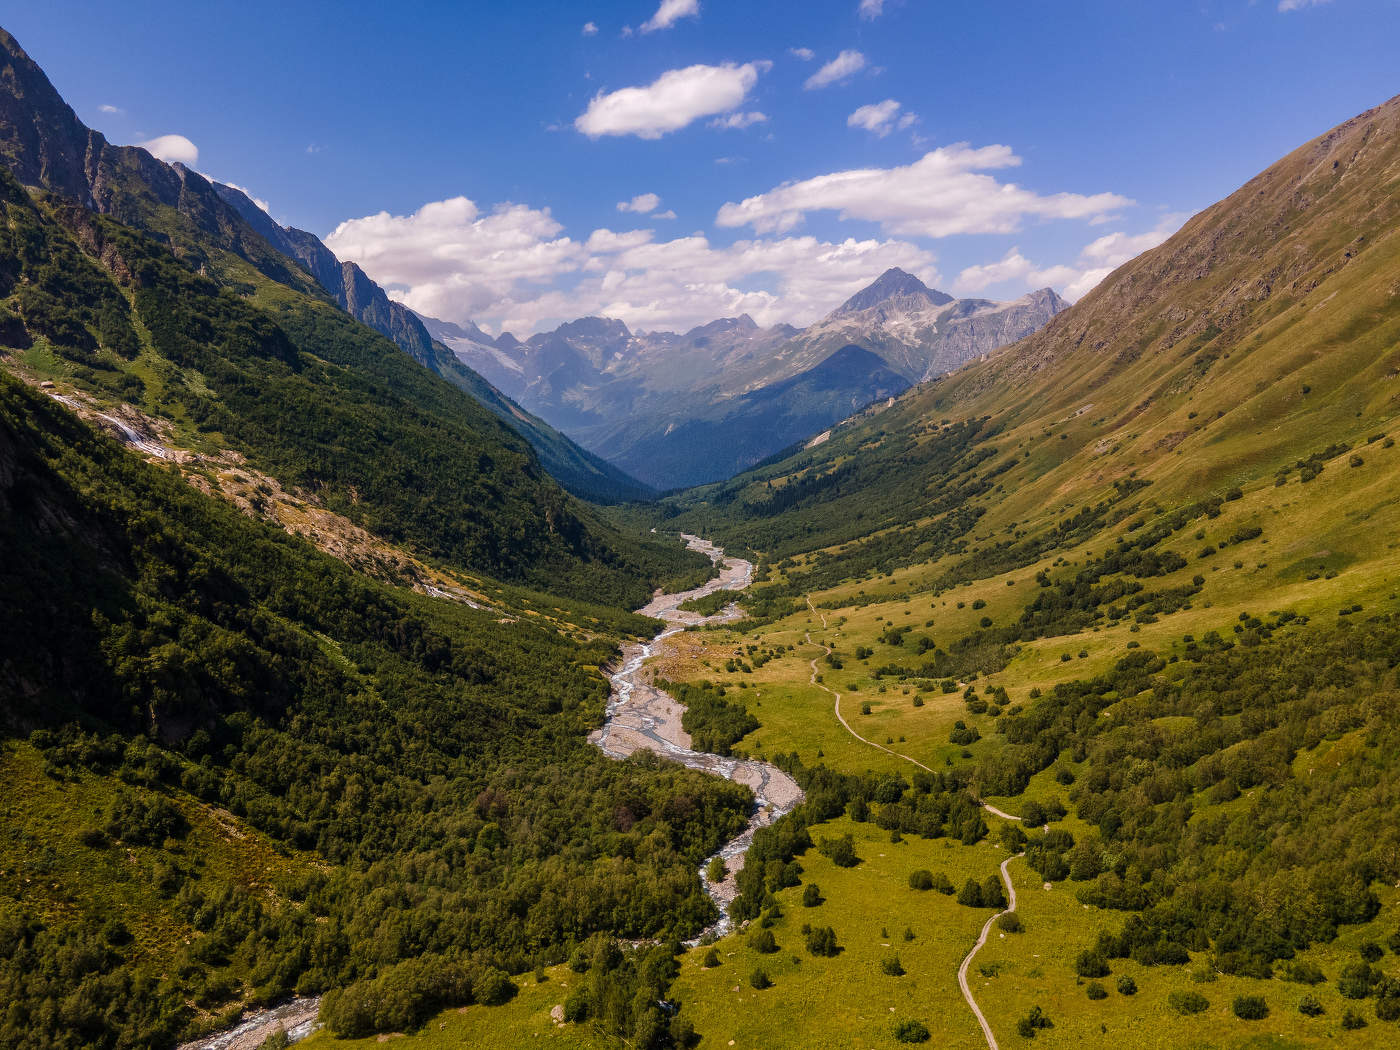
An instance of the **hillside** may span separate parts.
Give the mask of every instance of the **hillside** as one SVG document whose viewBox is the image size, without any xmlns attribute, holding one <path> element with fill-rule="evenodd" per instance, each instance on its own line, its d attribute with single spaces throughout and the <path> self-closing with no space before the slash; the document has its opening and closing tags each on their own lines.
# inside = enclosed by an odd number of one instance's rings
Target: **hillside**
<svg viewBox="0 0 1400 1050">
<path fill-rule="evenodd" d="M 303 499 L 424 558 L 590 597 L 637 605 L 660 577 L 703 567 L 660 543 L 623 534 L 558 488 L 526 441 L 478 401 L 399 352 L 395 344 L 339 309 L 306 271 L 268 244 L 198 173 L 157 162 L 142 149 L 111 146 L 82 125 L 12 38 L 5 36 L 0 77 L 0 154 L 15 174 L 1 173 L 8 238 L 0 271 L 8 365 L 32 381 L 51 381 L 111 405 L 130 402 L 194 466 L 229 449 Z M 32 196 L 19 185 L 26 179 L 41 193 Z"/>
<path fill-rule="evenodd" d="M 1045 1045 L 1181 1046 L 1208 1035 L 1218 1047 L 1370 1045 L 1391 1041 L 1400 1003 L 1394 957 L 1400 871 L 1389 814 L 1400 795 L 1395 677 L 1400 465 L 1393 386 L 1400 374 L 1400 98 L 1310 141 L 1116 273 L 1037 334 L 835 428 L 828 440 L 726 482 L 671 497 L 657 527 L 696 530 L 765 560 L 746 624 L 698 635 L 666 657 L 668 679 L 735 692 L 760 725 L 735 750 L 786 761 L 812 789 L 819 768 L 876 780 L 861 804 L 811 827 L 812 842 L 850 831 L 861 863 L 849 878 L 809 852 L 801 861 L 828 900 L 819 914 L 854 951 L 872 951 L 907 922 L 915 938 L 898 949 L 907 973 L 876 1001 L 925 1022 L 951 1046 L 986 1046 L 950 975 L 957 961 L 924 942 L 926 926 L 957 922 L 967 909 L 904 899 L 896 881 L 917 866 L 980 882 L 1002 872 L 1018 893 L 1017 924 L 996 927 L 968 973 L 971 991 L 1004 1046 L 1036 1010 L 1054 1027 L 1027 1030 Z M 822 1046 L 872 1035 L 855 1005 L 869 997 L 867 970 L 834 965 L 820 977 L 806 964 L 768 968 L 774 1014 L 735 1020 L 722 1009 L 731 969 L 691 968 L 681 987 L 705 1038 L 763 1040 L 781 1030 Z M 988 804 L 986 835 L 929 854 L 918 781 L 930 770 L 962 779 Z M 818 988 L 834 1008 L 812 1023 L 798 1006 Z M 736 938 L 734 968 L 761 964 L 762 956 Z M 778 942 L 797 939 L 796 918 L 774 924 Z M 786 913 L 799 909 L 797 889 L 775 895 Z"/>
<path fill-rule="evenodd" d="M 655 492 L 571 441 L 538 417 L 526 412 L 482 376 L 462 363 L 458 356 L 434 339 L 418 316 L 390 298 L 355 263 L 341 263 L 313 233 L 280 226 L 239 188 L 214 183 L 215 191 L 255 230 L 290 261 L 307 269 L 339 306 L 357 320 L 390 339 L 417 362 L 466 392 L 528 441 L 548 473 L 573 495 L 596 502 L 611 503 L 650 498 Z"/>
</svg>

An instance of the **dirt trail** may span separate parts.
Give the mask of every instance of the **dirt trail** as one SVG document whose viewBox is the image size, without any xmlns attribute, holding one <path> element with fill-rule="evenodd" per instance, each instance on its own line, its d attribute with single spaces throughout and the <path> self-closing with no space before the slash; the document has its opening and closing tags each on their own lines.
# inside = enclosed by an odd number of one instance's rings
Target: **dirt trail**
<svg viewBox="0 0 1400 1050">
<path fill-rule="evenodd" d="M 977 1019 L 982 1030 L 990 1050 L 1000 1050 L 990 1025 L 976 1002 L 968 984 L 966 975 L 973 958 L 984 945 L 995 921 L 1002 915 L 1015 911 L 1016 903 L 1015 889 L 1006 868 L 1014 857 L 1009 857 L 1000 864 L 1001 877 L 1007 891 L 1009 906 L 986 921 L 976 943 L 962 962 L 958 972 L 958 980 L 963 996 Z M 840 707 L 841 694 L 817 681 L 819 674 L 816 658 L 810 661 L 812 684 L 833 696 L 835 717 L 851 736 L 866 744 L 932 773 L 932 768 L 913 758 L 867 739 L 853 729 L 842 715 Z M 980 805 L 989 813 L 1006 820 L 1020 822 L 1022 818 L 1007 813 L 983 801 Z M 807 603 L 812 612 L 819 616 L 824 630 L 828 628 L 825 614 L 816 609 L 808 596 Z M 823 643 L 814 643 L 809 631 L 804 635 L 808 644 L 817 644 L 828 656 L 833 651 Z"/>
<path fill-rule="evenodd" d="M 701 869 L 702 884 L 721 912 L 721 920 L 707 931 L 723 935 L 729 928 L 728 907 L 737 894 L 736 875 L 757 829 L 770 824 L 793 810 L 805 796 L 791 776 L 769 763 L 695 751 L 681 724 L 684 707 L 652 683 L 646 664 L 656 654 L 664 640 L 692 626 L 736 621 L 743 613 L 732 605 L 708 618 L 679 608 L 683 603 L 724 589 L 741 590 L 752 582 L 753 566 L 746 560 L 727 557 L 719 547 L 694 535 L 682 534 L 689 548 L 705 554 L 721 569 L 719 576 L 698 588 L 678 593 L 657 595 L 638 613 L 664 620 L 669 625 L 647 643 L 624 646 L 622 666 L 609 675 L 612 691 L 603 725 L 588 738 L 609 757 L 623 759 L 639 750 L 648 750 L 693 769 L 725 777 L 750 788 L 756 799 L 756 807 L 744 832 L 721 848 L 716 855 L 724 858 L 729 874 L 722 882 L 712 884 L 704 873 L 712 856 Z"/>
<path fill-rule="evenodd" d="M 958 971 L 958 980 L 963 996 L 979 1022 L 990 1050 L 999 1050 L 997 1041 L 989 1023 L 975 1000 L 967 980 L 967 972 L 975 956 L 985 944 L 995 921 L 1002 915 L 1014 912 L 1016 908 L 1016 890 L 1007 870 L 1010 861 L 1025 854 L 1019 854 L 1006 858 L 1000 865 L 1000 875 L 1007 891 L 1008 907 L 987 920 L 982 929 L 976 943 L 963 960 Z"/>
</svg>

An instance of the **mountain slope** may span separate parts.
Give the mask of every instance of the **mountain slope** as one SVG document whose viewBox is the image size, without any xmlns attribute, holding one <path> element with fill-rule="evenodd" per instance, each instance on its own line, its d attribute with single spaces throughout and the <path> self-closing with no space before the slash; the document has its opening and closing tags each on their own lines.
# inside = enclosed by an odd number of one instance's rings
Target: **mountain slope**
<svg viewBox="0 0 1400 1050">
<path fill-rule="evenodd" d="M 11 37 L 5 36 L 0 88 L 9 121 L 0 127 L 0 151 L 17 170 L 80 197 L 31 196 L 3 173 L 8 240 L 0 267 L 12 364 L 35 378 L 61 379 L 99 396 L 129 401 L 171 425 L 171 439 L 196 455 L 232 448 L 283 483 L 387 540 L 464 567 L 629 602 L 650 592 L 649 578 L 697 563 L 651 540 L 628 537 L 558 490 L 526 443 L 475 400 L 411 361 L 394 344 L 337 309 L 312 277 L 272 247 L 197 174 L 158 163 L 142 150 L 111 147 L 86 132 Z M 88 144 L 84 169 L 67 163 L 78 139 Z M 101 215 L 83 208 L 79 199 L 99 204 Z"/>
<path fill-rule="evenodd" d="M 280 226 L 238 188 L 215 183 L 215 189 L 270 245 L 311 273 L 336 302 L 353 317 L 394 341 L 411 358 L 470 394 L 529 442 L 547 471 L 575 496 L 603 503 L 649 498 L 654 491 L 579 446 L 537 417 L 523 411 L 481 375 L 473 371 L 434 339 L 417 315 L 388 297 L 354 262 L 341 263 L 313 233 Z"/>
<path fill-rule="evenodd" d="M 854 408 L 889 394 L 893 384 L 865 369 L 847 370 L 855 384 L 841 398 L 824 389 L 805 410 L 788 412 L 784 424 L 765 434 L 762 415 L 744 415 L 781 400 L 794 410 L 803 385 L 780 387 L 790 379 L 814 371 L 825 359 L 852 344 L 879 356 L 879 366 L 913 383 L 949 370 L 1035 330 L 1067 305 L 1048 288 L 1009 303 L 956 299 L 925 287 L 915 276 L 896 269 L 886 273 L 806 331 L 782 325 L 762 330 L 748 315 L 714 321 L 682 334 L 664 332 L 634 333 L 616 319 L 583 318 L 519 343 L 506 335 L 491 341 L 483 332 L 426 320 L 464 362 L 488 375 L 515 399 L 612 463 L 657 487 L 675 487 L 718 478 L 733 464 L 744 468 L 840 421 Z M 713 436 L 721 426 L 743 430 L 740 455 L 715 458 Z M 704 436 L 689 446 L 675 435 L 691 433 Z M 749 397 L 766 387 L 775 387 L 768 397 Z M 797 431 L 792 423 L 800 417 L 809 430 Z"/>
</svg>

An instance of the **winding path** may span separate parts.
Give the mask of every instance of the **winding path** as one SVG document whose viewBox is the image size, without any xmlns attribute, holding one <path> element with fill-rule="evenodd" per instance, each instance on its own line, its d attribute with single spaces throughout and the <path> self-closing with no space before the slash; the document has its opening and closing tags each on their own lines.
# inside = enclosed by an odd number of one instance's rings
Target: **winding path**
<svg viewBox="0 0 1400 1050">
<path fill-rule="evenodd" d="M 1003 915 L 1014 912 L 1016 908 L 1016 894 L 1014 886 L 1007 869 L 1010 861 L 1025 854 L 1019 854 L 1006 858 L 1000 865 L 1000 874 L 1006 889 L 1009 903 L 1007 908 L 988 919 L 982 928 L 977 942 L 962 961 L 958 973 L 958 981 L 964 998 L 979 1022 L 990 1050 L 999 1050 L 998 1044 L 990 1025 L 974 998 L 967 980 L 967 972 L 975 956 L 985 944 L 994 923 Z"/>
<path fill-rule="evenodd" d="M 983 927 L 976 943 L 963 960 L 958 972 L 958 980 L 963 996 L 979 1023 L 990 1050 L 999 1050 L 999 1046 L 989 1023 L 975 1000 L 967 981 L 967 971 L 973 959 L 985 944 L 994 923 L 1001 915 L 1014 912 L 1016 908 L 1016 892 L 1007 869 L 1011 860 L 1024 855 L 1019 853 L 1002 861 L 999 869 L 1008 897 L 1009 907 L 989 918 Z M 845 730 L 857 740 L 929 772 L 934 771 L 922 762 L 863 737 L 845 719 L 840 710 L 841 694 L 818 681 L 819 673 L 815 657 L 811 662 L 811 684 L 833 696 L 835 717 Z M 1022 818 L 1010 814 L 984 801 L 979 800 L 982 807 L 991 814 L 1009 821 L 1021 822 Z M 828 628 L 825 614 L 817 610 L 809 595 L 806 600 L 810 610 L 821 618 L 823 630 Z M 810 632 L 805 632 L 807 644 L 817 644 L 827 656 L 833 652 L 832 648 L 820 642 L 814 643 Z"/>
</svg>

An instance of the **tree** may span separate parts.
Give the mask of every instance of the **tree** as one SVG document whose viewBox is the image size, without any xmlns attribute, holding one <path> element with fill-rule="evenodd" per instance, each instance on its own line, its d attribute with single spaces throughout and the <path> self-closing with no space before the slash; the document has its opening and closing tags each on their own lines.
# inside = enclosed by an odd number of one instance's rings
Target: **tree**
<svg viewBox="0 0 1400 1050">
<path fill-rule="evenodd" d="M 814 883 L 808 883 L 804 888 L 802 899 L 802 903 L 804 907 L 816 907 L 823 903 L 823 899 L 818 884 Z"/>
<path fill-rule="evenodd" d="M 931 872 L 926 869 L 917 869 L 909 875 L 909 885 L 911 889 L 923 891 L 933 890 L 934 885 L 934 880 Z"/>
<path fill-rule="evenodd" d="M 969 907 L 984 907 L 983 889 L 974 879 L 969 878 L 962 889 L 957 893 L 957 900 L 959 904 Z"/>
</svg>

